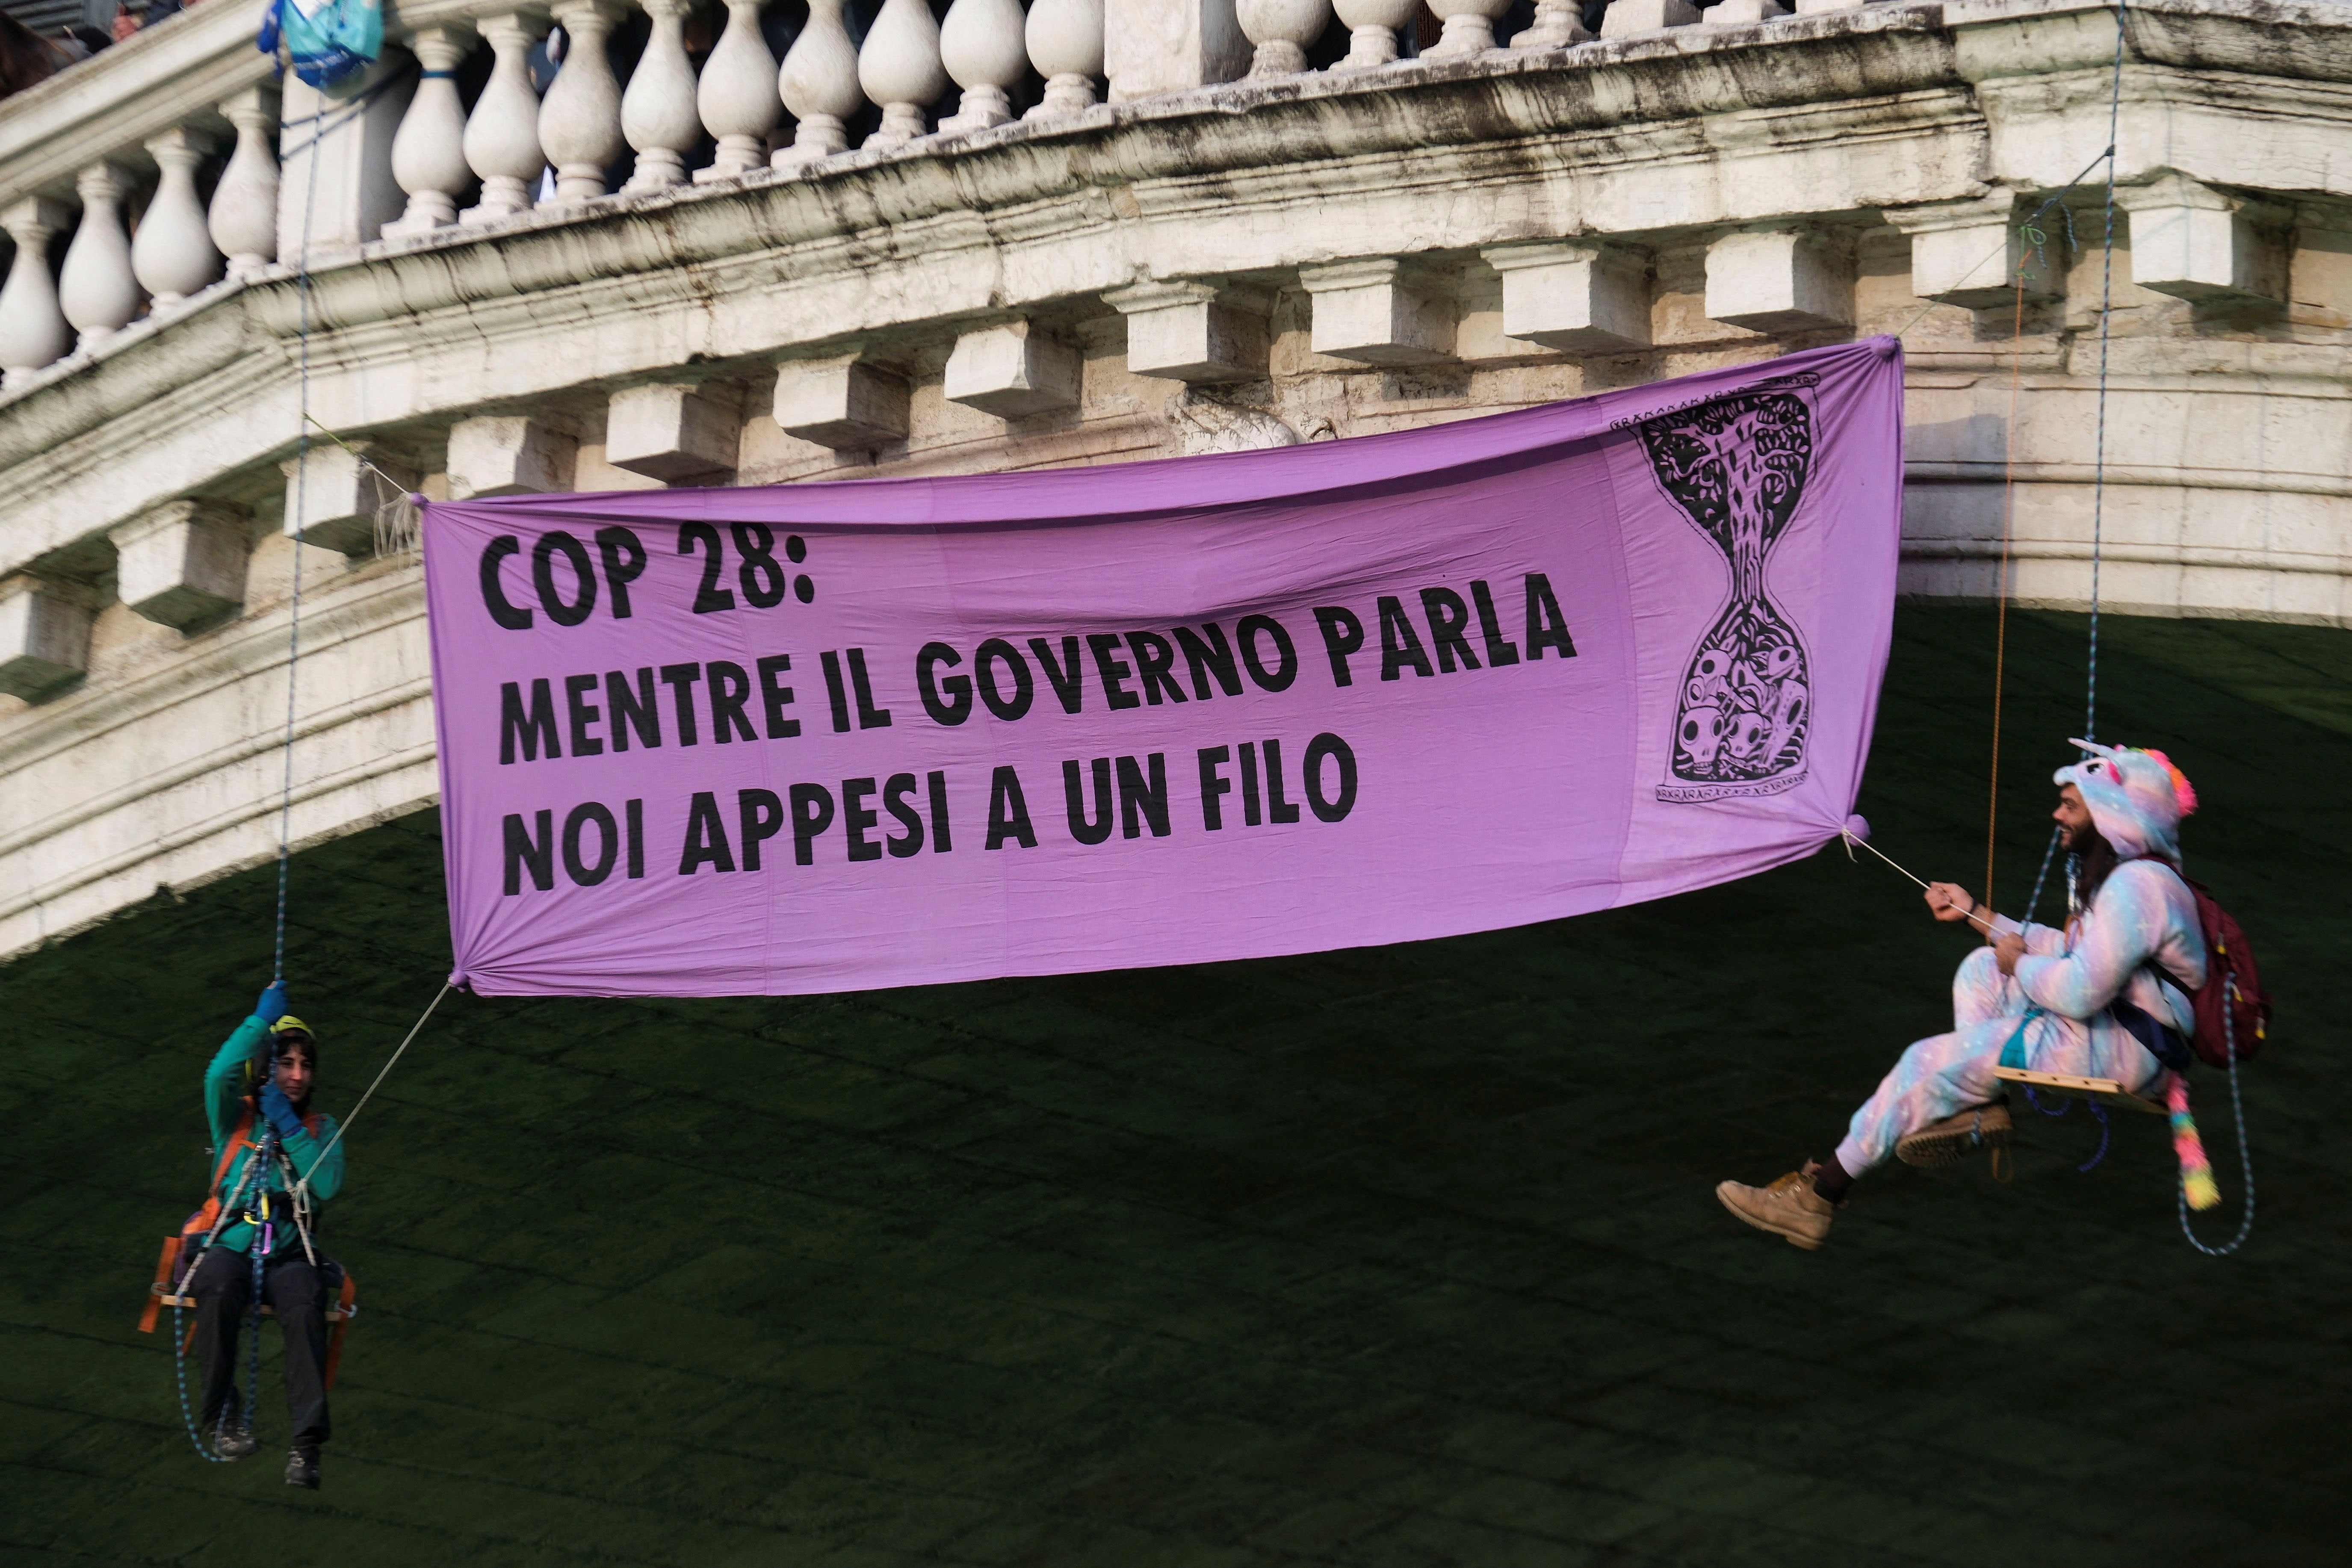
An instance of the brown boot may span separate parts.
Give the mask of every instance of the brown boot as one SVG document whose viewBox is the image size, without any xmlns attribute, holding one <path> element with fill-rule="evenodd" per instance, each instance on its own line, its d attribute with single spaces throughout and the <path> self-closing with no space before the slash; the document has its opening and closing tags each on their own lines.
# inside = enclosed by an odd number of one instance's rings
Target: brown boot
<svg viewBox="0 0 2352 1568">
<path fill-rule="evenodd" d="M 1981 1148 L 1998 1152 L 2008 1147 L 2013 1139 L 2013 1126 L 2005 1100 L 1964 1110 L 1903 1137 L 1895 1146 L 1896 1158 L 1917 1168 L 1936 1168 L 1951 1163 Z"/>
<path fill-rule="evenodd" d="M 1801 1170 L 1786 1174 L 1761 1188 L 1727 1181 L 1717 1186 L 1717 1194 L 1727 1209 L 1749 1226 L 1782 1236 L 1792 1245 L 1810 1250 L 1818 1249 L 1824 1244 L 1834 1215 L 1834 1206 L 1814 1191 L 1813 1178 L 1820 1166 L 1810 1160 Z"/>
</svg>

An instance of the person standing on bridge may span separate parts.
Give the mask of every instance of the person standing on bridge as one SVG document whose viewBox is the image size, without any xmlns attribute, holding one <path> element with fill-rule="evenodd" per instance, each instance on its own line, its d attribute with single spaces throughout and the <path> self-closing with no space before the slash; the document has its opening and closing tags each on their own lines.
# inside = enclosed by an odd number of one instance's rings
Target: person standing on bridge
<svg viewBox="0 0 2352 1568">
<path fill-rule="evenodd" d="M 316 1251 L 311 1210 L 341 1192 L 344 1156 L 333 1118 L 308 1110 L 319 1065 L 316 1037 L 300 1020 L 287 1015 L 284 985 L 274 982 L 214 1057 L 205 1079 L 205 1107 L 215 1150 L 221 1151 L 207 1206 L 234 1204 L 236 1209 L 191 1273 L 185 1291 L 197 1299 L 203 1393 L 199 1429 L 213 1434 L 214 1452 L 224 1460 L 240 1458 L 256 1448 L 252 1409 L 240 1407 L 236 1387 L 240 1321 L 252 1298 L 257 1254 L 262 1298 L 274 1311 L 285 1342 L 285 1376 L 292 1437 L 286 1484 L 313 1489 L 320 1485 L 320 1453 L 331 1432 L 326 1391 L 328 1299 L 341 1268 Z M 293 1190 L 308 1182 L 299 1213 Z M 254 1161 L 267 1156 L 267 1163 L 247 1179 Z"/>
<path fill-rule="evenodd" d="M 2179 872 L 2178 826 L 2197 804 L 2192 787 L 2162 752 L 2074 742 L 2093 756 L 2054 773 L 2062 794 L 2053 814 L 2069 857 L 2069 919 L 2063 930 L 1992 917 L 1987 942 L 1962 962 L 1954 984 L 1954 1029 L 1914 1043 L 1855 1115 L 1829 1163 L 1809 1163 L 1763 1187 L 1726 1181 L 1716 1189 L 1722 1204 L 1741 1220 L 1809 1250 L 1822 1247 L 1853 1181 L 1893 1155 L 1919 1166 L 1945 1164 L 1977 1145 L 2004 1146 L 2012 1134 L 1995 1066 L 2111 1079 L 2136 1092 L 2149 1089 L 2168 1068 L 2185 1068 L 2196 1020 L 2189 994 L 2204 985 L 2208 959 L 2195 896 Z M 1975 898 L 1957 884 L 1934 883 L 1924 896 L 1938 921 L 1981 919 Z"/>
</svg>

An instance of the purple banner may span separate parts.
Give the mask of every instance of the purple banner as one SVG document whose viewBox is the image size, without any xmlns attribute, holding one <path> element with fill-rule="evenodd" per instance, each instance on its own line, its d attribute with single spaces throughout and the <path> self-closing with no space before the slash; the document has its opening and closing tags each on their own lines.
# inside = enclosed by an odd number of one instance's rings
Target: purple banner
<svg viewBox="0 0 2352 1568">
<path fill-rule="evenodd" d="M 1888 339 L 1399 434 L 1240 454 L 981 477 L 496 499 L 430 505 L 424 530 L 455 974 L 484 994 L 778 994 L 1250 957 L 1442 936 L 1580 913 L 1744 876 L 1806 855 L 1837 834 L 1858 790 L 1888 642 L 1900 521 L 1902 359 Z"/>
</svg>

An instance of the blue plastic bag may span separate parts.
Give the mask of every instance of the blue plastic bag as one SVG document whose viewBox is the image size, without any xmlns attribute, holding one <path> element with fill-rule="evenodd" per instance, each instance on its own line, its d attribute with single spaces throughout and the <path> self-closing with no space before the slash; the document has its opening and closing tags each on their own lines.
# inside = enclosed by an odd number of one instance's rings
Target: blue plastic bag
<svg viewBox="0 0 2352 1568">
<path fill-rule="evenodd" d="M 263 52 L 275 53 L 282 37 L 289 60 L 299 80 L 321 90 L 331 89 L 366 70 L 380 56 L 383 39 L 383 16 L 380 0 L 270 0 L 257 44 Z"/>
</svg>

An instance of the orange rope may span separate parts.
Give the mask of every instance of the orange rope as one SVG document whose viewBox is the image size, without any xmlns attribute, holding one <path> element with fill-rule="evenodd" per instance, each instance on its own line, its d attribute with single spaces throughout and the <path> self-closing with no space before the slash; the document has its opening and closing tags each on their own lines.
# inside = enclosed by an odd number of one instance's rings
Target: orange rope
<svg viewBox="0 0 2352 1568">
<path fill-rule="evenodd" d="M 2013 508 L 2013 458 L 2020 403 L 2023 256 L 2012 274 L 2013 307 L 2011 396 L 2004 443 L 2004 479 L 2000 563 L 1997 571 L 1997 640 L 1987 831 L 1987 864 L 1984 900 L 1989 908 L 1992 903 L 1997 828 L 2003 690 L 2004 687 L 2007 595 Z"/>
</svg>

